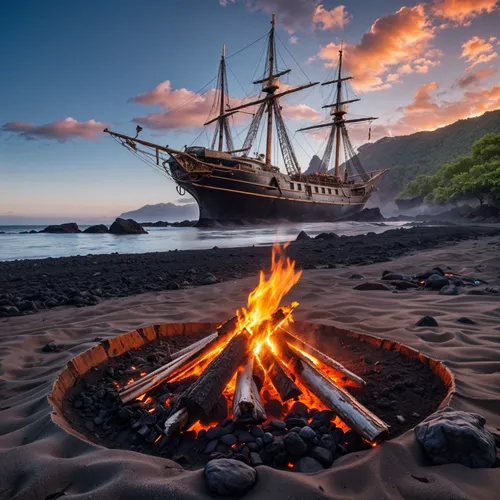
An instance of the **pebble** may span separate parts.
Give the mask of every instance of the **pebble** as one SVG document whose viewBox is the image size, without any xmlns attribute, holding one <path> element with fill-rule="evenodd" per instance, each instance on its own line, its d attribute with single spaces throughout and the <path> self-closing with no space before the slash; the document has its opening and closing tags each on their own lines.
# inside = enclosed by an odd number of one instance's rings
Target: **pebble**
<svg viewBox="0 0 500 500">
<path fill-rule="evenodd" d="M 237 443 L 238 441 L 238 439 L 232 434 L 226 434 L 220 438 L 220 443 L 224 444 L 230 447 Z"/>
<path fill-rule="evenodd" d="M 247 443 L 255 441 L 255 438 L 251 433 L 247 431 L 244 431 L 239 434 L 238 439 L 239 443 Z"/>
<path fill-rule="evenodd" d="M 328 434 L 325 434 L 320 437 L 319 444 L 322 448 L 324 448 L 328 450 L 333 454 L 335 453 L 336 448 L 336 444 L 334 439 L 332 435 Z"/>
<path fill-rule="evenodd" d="M 255 467 L 262 465 L 263 465 L 263 462 L 261 457 L 259 454 L 259 453 L 252 452 L 250 455 L 250 461 L 252 466 Z"/>
<path fill-rule="evenodd" d="M 321 447 L 317 446 L 312 448 L 311 453 L 311 457 L 315 459 L 325 468 L 327 468 L 331 466 L 333 462 L 333 454 L 328 449 Z"/>
<path fill-rule="evenodd" d="M 207 430 L 206 437 L 209 441 L 210 440 L 218 439 L 221 433 L 221 428 L 217 426 L 216 427 L 212 427 Z"/>
<path fill-rule="evenodd" d="M 285 422 L 286 428 L 290 429 L 293 427 L 303 427 L 307 425 L 307 421 L 305 419 L 301 418 L 288 418 Z"/>
<path fill-rule="evenodd" d="M 218 444 L 218 441 L 216 440 L 212 440 L 211 442 L 210 440 L 205 448 L 204 452 L 209 454 L 215 451 L 216 448 Z"/>
<path fill-rule="evenodd" d="M 273 429 L 280 430 L 285 430 L 286 426 L 286 423 L 280 420 L 272 420 L 270 423 L 270 424 Z"/>
<path fill-rule="evenodd" d="M 252 426 L 252 427 L 250 430 L 251 435 L 255 437 L 256 438 L 263 438 L 264 436 L 264 431 L 258 426 Z"/>
<path fill-rule="evenodd" d="M 272 442 L 273 442 L 274 438 L 272 434 L 267 432 L 267 433 L 264 434 L 263 439 L 265 445 L 266 443 L 266 445 Z"/>
<path fill-rule="evenodd" d="M 307 445 L 303 439 L 299 435 L 295 433 L 288 433 L 283 439 L 287 453 L 294 458 L 298 458 L 306 455 L 307 451 Z"/>
<path fill-rule="evenodd" d="M 300 428 L 299 436 L 303 439 L 307 440 L 311 440 L 316 437 L 316 435 L 315 431 L 308 426 L 307 426 Z"/>
<path fill-rule="evenodd" d="M 319 461 L 311 457 L 301 457 L 295 464 L 292 470 L 297 472 L 308 473 L 318 472 L 325 469 L 324 468 Z"/>
<path fill-rule="evenodd" d="M 396 418 L 400 424 L 404 424 L 405 422 L 405 418 L 401 415 L 397 415 Z"/>
<path fill-rule="evenodd" d="M 296 401 L 292 406 L 290 410 L 291 412 L 295 413 L 301 417 L 307 419 L 309 415 L 309 410 L 307 406 L 303 403 L 299 401 Z"/>
<path fill-rule="evenodd" d="M 435 327 L 439 326 L 437 321 L 431 316 L 423 316 L 416 324 L 416 326 L 425 327 Z"/>
<path fill-rule="evenodd" d="M 265 402 L 264 407 L 267 414 L 274 417 L 280 417 L 283 410 L 283 406 L 281 402 L 280 401 L 275 399 L 272 399 Z"/>
</svg>

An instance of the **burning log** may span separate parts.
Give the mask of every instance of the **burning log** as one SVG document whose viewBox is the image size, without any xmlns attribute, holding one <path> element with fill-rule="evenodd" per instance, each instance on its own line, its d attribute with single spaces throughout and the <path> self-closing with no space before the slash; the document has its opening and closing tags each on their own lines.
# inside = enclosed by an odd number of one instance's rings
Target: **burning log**
<svg viewBox="0 0 500 500">
<path fill-rule="evenodd" d="M 234 336 L 216 358 L 212 360 L 194 384 L 181 397 L 179 403 L 179 407 L 186 407 L 189 413 L 191 418 L 207 416 L 213 408 L 223 391 L 234 375 L 239 366 L 243 364 L 247 356 L 248 352 L 249 337 L 248 332 L 244 331 Z"/>
<path fill-rule="evenodd" d="M 283 402 L 297 397 L 302 394 L 301 390 L 297 387 L 292 378 L 292 375 L 287 368 L 283 365 L 279 359 L 274 356 L 270 348 L 264 343 L 258 356 L 263 366 L 273 385 L 278 392 L 282 401 Z"/>
<path fill-rule="evenodd" d="M 160 384 L 173 373 L 192 359 L 197 357 L 204 348 L 212 344 L 218 337 L 218 333 L 214 333 L 178 352 L 178 356 L 171 360 L 170 362 L 147 375 L 124 387 L 119 393 L 122 403 L 130 402 Z"/>
<path fill-rule="evenodd" d="M 253 369 L 252 376 L 253 374 L 253 379 L 257 388 L 258 392 L 260 392 L 264 384 L 265 378 L 266 377 L 264 369 L 261 364 L 258 358 L 254 357 Z"/>
<path fill-rule="evenodd" d="M 307 388 L 332 410 L 352 429 L 365 439 L 372 442 L 388 433 L 389 428 L 386 423 L 381 420 L 346 391 L 320 372 L 309 359 L 299 352 L 295 351 L 283 340 L 277 338 L 274 342 L 280 353 Z"/>
<path fill-rule="evenodd" d="M 253 376 L 254 368 L 259 363 L 255 362 L 253 353 L 248 357 L 244 365 L 239 368 L 233 401 L 233 417 L 236 422 L 255 423 L 261 423 L 265 421 L 267 417 L 259 395 L 259 391 Z"/>
<path fill-rule="evenodd" d="M 172 414 L 166 421 L 164 427 L 164 433 L 168 438 L 172 435 L 180 432 L 185 429 L 188 423 L 188 412 L 186 408 L 182 408 Z"/>
<path fill-rule="evenodd" d="M 361 386 L 366 386 L 366 382 L 360 377 L 345 367 L 340 363 L 313 347 L 303 341 L 282 328 L 280 328 L 280 331 L 275 333 L 275 335 L 279 336 L 293 347 L 297 347 L 298 349 L 310 354 L 327 366 L 338 372 L 342 373 L 347 378 Z"/>
</svg>

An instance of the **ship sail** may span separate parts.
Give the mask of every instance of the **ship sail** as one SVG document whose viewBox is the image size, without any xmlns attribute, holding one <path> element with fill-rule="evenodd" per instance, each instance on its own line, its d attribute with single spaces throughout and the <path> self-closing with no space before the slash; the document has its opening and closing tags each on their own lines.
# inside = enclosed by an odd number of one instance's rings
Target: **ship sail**
<svg viewBox="0 0 500 500">
<path fill-rule="evenodd" d="M 334 119 L 326 123 L 302 128 L 297 131 L 310 131 L 328 127 L 330 131 L 320 164 L 320 173 L 327 174 L 330 164 L 333 151 L 335 151 L 334 162 L 334 176 L 339 182 L 343 177 L 344 183 L 348 181 L 349 177 L 356 176 L 366 181 L 369 177 L 358 160 L 353 146 L 350 139 L 346 124 L 353 123 L 376 120 L 378 117 L 372 117 L 356 118 L 348 120 L 345 116 L 347 113 L 347 105 L 356 102 L 360 101 L 360 98 L 349 99 L 345 88 L 346 82 L 352 79 L 352 76 L 342 77 L 342 70 L 343 52 L 342 48 L 339 52 L 338 74 L 336 79 L 323 82 L 322 86 L 336 84 L 336 89 L 334 96 L 334 103 L 327 104 L 322 107 L 325 109 L 331 109 L 330 116 Z M 340 171 L 341 167 L 340 159 L 341 146 L 343 143 L 345 159 L 343 176 Z"/>
</svg>

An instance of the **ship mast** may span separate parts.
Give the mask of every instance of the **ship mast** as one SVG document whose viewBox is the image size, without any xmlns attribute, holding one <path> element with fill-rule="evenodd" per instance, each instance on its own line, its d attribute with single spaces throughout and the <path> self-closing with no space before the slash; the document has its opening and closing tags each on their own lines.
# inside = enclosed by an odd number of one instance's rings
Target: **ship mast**
<svg viewBox="0 0 500 500">
<path fill-rule="evenodd" d="M 220 80 L 221 85 L 220 92 L 220 110 L 219 117 L 220 115 L 219 124 L 219 139 L 218 150 L 223 151 L 224 122 L 225 118 L 223 116 L 224 112 L 225 96 L 225 51 L 226 47 L 224 43 L 222 50 L 221 60 L 220 65 L 220 73 L 222 77 Z"/>
<path fill-rule="evenodd" d="M 267 130 L 266 139 L 265 170 L 271 170 L 273 133 L 273 125 L 276 126 L 277 135 L 286 169 L 289 175 L 300 173 L 298 162 L 296 157 L 281 114 L 281 109 L 278 98 L 316 85 L 320 82 L 311 82 L 307 84 L 289 89 L 280 92 L 279 77 L 291 72 L 290 68 L 279 72 L 276 63 L 275 18 L 274 13 L 271 22 L 271 29 L 269 33 L 268 46 L 266 61 L 265 74 L 263 78 L 252 82 L 256 84 L 262 84 L 262 91 L 265 97 L 225 110 L 224 114 L 204 124 L 212 123 L 220 118 L 229 116 L 246 108 L 258 105 L 251 123 L 242 149 L 230 152 L 234 153 L 241 152 L 247 152 L 251 147 L 257 135 L 264 113 L 267 112 Z"/>
<path fill-rule="evenodd" d="M 339 49 L 339 61 L 337 78 L 323 83 L 322 86 L 336 84 L 336 98 L 334 103 L 321 106 L 324 108 L 333 108 L 331 115 L 333 118 L 333 122 L 302 128 L 297 131 L 304 131 L 313 130 L 325 127 L 331 127 L 330 134 L 321 163 L 322 168 L 328 170 L 334 143 L 335 145 L 334 177 L 339 181 L 341 180 L 340 171 L 340 149 L 342 138 L 348 143 L 348 149 L 352 149 L 345 124 L 350 123 L 375 120 L 377 117 L 369 117 L 346 120 L 344 116 L 348 113 L 345 105 L 361 100 L 358 98 L 354 99 L 342 100 L 343 82 L 352 79 L 352 76 L 342 77 L 342 70 L 343 48 Z M 347 168 L 345 173 L 347 175 Z"/>
</svg>

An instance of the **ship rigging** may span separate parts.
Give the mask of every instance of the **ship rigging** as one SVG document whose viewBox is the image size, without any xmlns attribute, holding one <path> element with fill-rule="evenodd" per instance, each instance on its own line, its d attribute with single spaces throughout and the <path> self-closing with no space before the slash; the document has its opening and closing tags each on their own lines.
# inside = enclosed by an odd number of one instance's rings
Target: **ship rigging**
<svg viewBox="0 0 500 500">
<path fill-rule="evenodd" d="M 229 101 L 225 45 L 222 52 L 217 77 L 217 90 L 211 113 L 217 115 L 206 122 L 204 126 L 215 126 L 210 148 L 192 146 L 179 150 L 142 140 L 137 137 L 142 129 L 138 125 L 136 137 L 105 130 L 124 146 L 151 166 L 161 170 L 175 182 L 179 191 L 185 190 L 193 196 L 200 208 L 200 225 L 267 222 L 284 220 L 295 221 L 331 221 L 361 210 L 374 189 L 374 181 L 384 173 L 386 169 L 366 173 L 358 161 L 345 124 L 372 120 L 376 117 L 346 119 L 347 105 L 360 99 L 350 99 L 343 86 L 351 77 L 342 76 L 343 51 L 339 52 L 338 74 L 334 80 L 323 82 L 323 86 L 336 84 L 335 101 L 322 107 L 331 110 L 332 121 L 299 129 L 304 132 L 324 128 L 330 129 L 319 168 L 313 173 L 304 173 L 300 167 L 282 113 L 280 99 L 288 95 L 317 86 L 320 82 L 311 82 L 293 87 L 281 83 L 279 78 L 291 73 L 289 68 L 279 69 L 276 45 L 275 21 L 273 15 L 267 39 L 266 60 L 263 77 L 252 82 L 261 86 L 261 94 L 257 99 L 246 100 L 233 107 Z M 252 118 L 242 146 L 235 150 L 230 121 L 236 114 L 251 111 Z M 249 155 L 263 121 L 265 122 L 265 154 Z M 275 130 L 286 174 L 272 163 L 273 135 Z M 328 170 L 334 153 L 333 174 Z M 345 161 L 341 164 L 342 143 Z"/>
</svg>

